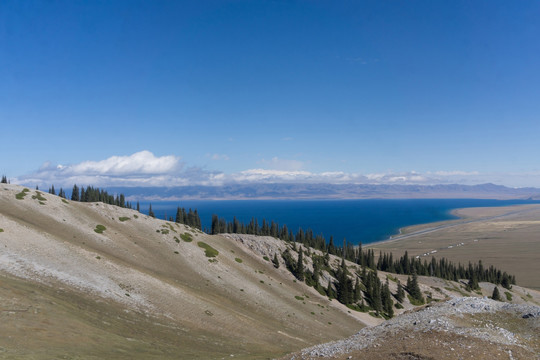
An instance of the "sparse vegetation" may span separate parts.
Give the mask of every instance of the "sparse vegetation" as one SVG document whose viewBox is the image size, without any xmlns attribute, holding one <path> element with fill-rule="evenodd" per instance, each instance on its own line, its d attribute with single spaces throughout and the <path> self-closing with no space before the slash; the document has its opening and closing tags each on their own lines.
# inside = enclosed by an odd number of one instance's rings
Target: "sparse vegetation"
<svg viewBox="0 0 540 360">
<path fill-rule="evenodd" d="M 138 219 L 138 215 L 134 214 L 136 215 L 133 215 L 135 219 Z"/>
<path fill-rule="evenodd" d="M 15 196 L 17 200 L 21 200 L 24 199 L 24 198 L 30 190 L 26 188 L 24 188 L 21 192 L 16 194 Z"/>
<path fill-rule="evenodd" d="M 39 191 L 35 191 L 36 195 L 32 195 L 32 199 L 37 199 L 40 203 L 47 200 L 46 198 L 42 196 L 42 195 Z"/>
<path fill-rule="evenodd" d="M 0 233 L 3 232 L 5 231 L 1 228 L 0 229 Z"/>
<path fill-rule="evenodd" d="M 177 243 L 181 242 L 180 241 L 175 235 L 174 239 L 176 242 Z"/>
<path fill-rule="evenodd" d="M 94 230 L 97 233 L 102 234 L 106 229 L 106 227 L 102 225 L 98 224 Z"/>
<path fill-rule="evenodd" d="M 305 299 L 303 297 L 299 296 L 295 296 L 295 300 L 296 299 L 300 301 L 303 301 Z"/>
<path fill-rule="evenodd" d="M 506 291 L 505 290 L 505 295 L 507 300 L 510 301 L 512 301 L 512 294 L 510 292 Z"/>
<path fill-rule="evenodd" d="M 209 245 L 204 242 L 200 241 L 196 244 L 198 244 L 198 246 L 204 249 L 205 249 L 205 253 L 206 257 L 211 257 L 209 258 L 215 257 L 220 253 L 215 249 L 213 248 Z"/>
<path fill-rule="evenodd" d="M 235 258 L 235 261 L 239 263 L 242 263 L 243 261 L 243 260 L 239 258 Z"/>
<path fill-rule="evenodd" d="M 65 199 L 62 198 L 62 202 L 66 204 L 69 204 L 69 202 Z"/>
<path fill-rule="evenodd" d="M 265 261 L 269 261 L 271 260 L 267 257 L 269 256 L 263 256 L 263 258 Z"/>
<path fill-rule="evenodd" d="M 191 234 L 190 234 L 186 232 L 182 234 L 181 233 L 180 237 L 183 241 L 188 242 L 192 242 L 193 238 L 192 238 Z"/>
<path fill-rule="evenodd" d="M 119 217 L 119 221 L 124 222 L 132 219 L 129 218 L 131 217 Z"/>
</svg>

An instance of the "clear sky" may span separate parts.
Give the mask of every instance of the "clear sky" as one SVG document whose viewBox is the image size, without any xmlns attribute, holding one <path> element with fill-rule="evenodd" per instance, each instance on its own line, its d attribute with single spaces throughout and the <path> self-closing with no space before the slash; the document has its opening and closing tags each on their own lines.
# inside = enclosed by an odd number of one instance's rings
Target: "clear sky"
<svg viewBox="0 0 540 360">
<path fill-rule="evenodd" d="M 331 182 L 472 183 L 491 182 L 512 186 L 540 186 L 540 1 L 241 1 L 0 1 L 0 172 L 20 181 L 50 181 L 64 178 L 101 184 L 157 184 L 222 183 L 240 181 L 324 181 Z"/>
</svg>

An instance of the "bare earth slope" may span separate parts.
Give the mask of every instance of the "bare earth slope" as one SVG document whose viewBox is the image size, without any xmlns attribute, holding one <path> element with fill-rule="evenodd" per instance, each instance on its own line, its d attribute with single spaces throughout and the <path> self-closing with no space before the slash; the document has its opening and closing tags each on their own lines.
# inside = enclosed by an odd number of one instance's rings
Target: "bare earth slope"
<svg viewBox="0 0 540 360">
<path fill-rule="evenodd" d="M 350 335 L 364 326 L 357 318 L 350 315 L 336 301 L 331 302 L 303 284 L 294 282 L 291 274 L 282 268 L 276 269 L 241 242 L 219 236 L 210 236 L 185 226 L 151 218 L 135 211 L 97 203 L 78 203 L 33 190 L 23 192 L 20 186 L 2 184 L 0 188 L 0 358 L 51 358 L 55 357 L 106 358 L 220 358 L 233 356 L 237 358 L 264 358 L 282 355 L 306 346 Z M 204 249 L 197 245 L 202 241 L 220 252 L 215 258 L 206 257 Z M 102 233 L 95 232 L 99 225 L 106 227 Z M 296 300 L 295 295 L 304 297 L 303 301 Z"/>
</svg>

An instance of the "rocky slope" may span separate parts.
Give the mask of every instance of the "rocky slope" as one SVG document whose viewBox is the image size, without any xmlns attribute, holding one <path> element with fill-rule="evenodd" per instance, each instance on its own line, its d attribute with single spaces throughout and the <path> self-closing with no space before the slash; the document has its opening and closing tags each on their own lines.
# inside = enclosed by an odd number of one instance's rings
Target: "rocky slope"
<svg viewBox="0 0 540 360">
<path fill-rule="evenodd" d="M 290 359 L 318 359 L 322 358 L 343 359 L 463 359 L 467 358 L 482 359 L 540 359 L 540 307 L 533 305 L 521 305 L 504 303 L 485 298 L 463 297 L 449 300 L 445 302 L 406 313 L 375 327 L 365 328 L 349 338 L 308 348 L 285 358 Z"/>
</svg>

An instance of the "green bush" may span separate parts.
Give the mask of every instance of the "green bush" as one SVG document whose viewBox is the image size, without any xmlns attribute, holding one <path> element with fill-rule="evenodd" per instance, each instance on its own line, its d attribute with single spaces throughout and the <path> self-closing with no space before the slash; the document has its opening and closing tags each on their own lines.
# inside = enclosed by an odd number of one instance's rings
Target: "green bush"
<svg viewBox="0 0 540 360">
<path fill-rule="evenodd" d="M 235 258 L 235 261 L 239 263 L 242 263 L 243 261 L 243 260 L 239 258 Z"/>
<path fill-rule="evenodd" d="M 46 201 L 47 199 L 43 197 L 39 191 L 35 191 L 36 195 L 34 195 L 33 194 L 32 199 L 36 199 L 41 202 L 42 201 Z"/>
<path fill-rule="evenodd" d="M 174 239 L 178 244 L 180 241 L 175 235 Z"/>
<path fill-rule="evenodd" d="M 124 222 L 130 220 L 130 217 L 121 217 L 120 216 L 119 221 Z"/>
<path fill-rule="evenodd" d="M 96 225 L 96 228 L 93 230 L 97 233 L 102 234 L 106 229 L 106 227 L 102 225 Z"/>
<path fill-rule="evenodd" d="M 70 203 L 65 199 L 62 199 L 62 202 L 68 204 Z"/>
<path fill-rule="evenodd" d="M 299 296 L 295 296 L 295 300 L 296 299 L 300 301 L 303 301 L 305 299 L 303 297 Z"/>
<path fill-rule="evenodd" d="M 215 257 L 220 253 L 215 249 L 213 248 L 209 245 L 201 241 L 199 241 L 198 244 L 198 246 L 204 249 L 205 249 L 205 253 L 206 257 Z"/>
<path fill-rule="evenodd" d="M 19 193 L 18 193 L 15 195 L 16 199 L 20 200 L 25 199 L 23 198 L 27 195 L 26 193 L 30 191 L 30 190 L 26 188 L 24 189 Z"/>
<path fill-rule="evenodd" d="M 512 294 L 510 292 L 506 291 L 505 292 L 506 298 L 508 301 L 512 301 Z"/>
<path fill-rule="evenodd" d="M 0 229 L 0 233 L 3 232 L 5 231 L 1 228 Z"/>
<path fill-rule="evenodd" d="M 191 242 L 193 239 L 191 235 L 192 234 L 186 233 L 184 233 L 180 235 L 180 237 L 183 241 L 187 242 Z"/>
<path fill-rule="evenodd" d="M 424 304 L 424 301 L 421 301 L 413 298 L 411 295 L 407 294 L 407 296 L 409 300 L 412 305 L 419 306 Z"/>
</svg>

